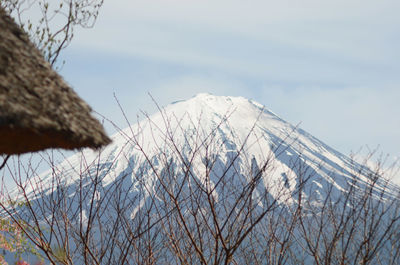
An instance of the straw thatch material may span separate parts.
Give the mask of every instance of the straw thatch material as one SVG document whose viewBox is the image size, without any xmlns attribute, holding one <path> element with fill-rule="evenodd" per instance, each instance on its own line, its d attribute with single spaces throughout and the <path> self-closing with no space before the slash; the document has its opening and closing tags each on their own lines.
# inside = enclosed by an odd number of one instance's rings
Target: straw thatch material
<svg viewBox="0 0 400 265">
<path fill-rule="evenodd" d="M 48 148 L 59 148 L 72 149 L 84 147 L 97 148 L 110 142 L 103 129 L 102 125 L 90 114 L 91 108 L 83 101 L 76 94 L 51 67 L 49 63 L 45 61 L 40 52 L 30 41 L 28 37 L 14 21 L 0 7 L 0 154 L 17 154 L 42 150 Z"/>
</svg>

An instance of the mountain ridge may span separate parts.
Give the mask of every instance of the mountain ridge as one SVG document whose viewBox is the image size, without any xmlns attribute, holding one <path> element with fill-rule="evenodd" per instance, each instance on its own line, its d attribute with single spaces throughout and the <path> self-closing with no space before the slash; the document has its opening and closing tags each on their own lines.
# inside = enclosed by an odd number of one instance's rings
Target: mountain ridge
<svg viewBox="0 0 400 265">
<path fill-rule="evenodd" d="M 99 153 L 88 150 L 75 154 L 58 166 L 70 183 L 76 180 L 73 171 L 77 177 L 85 165 L 88 169 L 91 164 L 82 165 L 82 157 L 85 157 L 85 161 L 95 161 L 105 164 L 118 156 L 124 157 L 125 162 L 119 161 L 115 165 L 102 180 L 103 185 L 108 185 L 122 172 L 128 167 L 128 161 L 133 157 L 139 157 L 137 146 L 141 146 L 142 152 L 151 157 L 160 153 L 160 148 L 167 152 L 168 147 L 164 145 L 168 137 L 184 146 L 194 144 L 190 137 L 203 137 L 212 132 L 216 138 L 220 137 L 219 141 L 222 149 L 214 151 L 223 152 L 236 151 L 231 149 L 245 148 L 246 152 L 259 161 L 267 160 L 267 156 L 273 155 L 275 160 L 279 162 L 275 165 L 278 169 L 272 172 L 272 180 L 283 181 L 282 174 L 287 174 L 294 182 L 288 186 L 295 187 L 296 172 L 291 169 L 300 155 L 314 174 L 319 175 L 325 184 L 334 184 L 337 189 L 343 192 L 344 179 L 350 177 L 355 162 L 327 145 L 307 132 L 285 121 L 259 103 L 242 97 L 215 96 L 210 94 L 202 93 L 187 100 L 178 101 L 161 108 L 159 112 L 147 117 L 141 121 L 112 135 L 113 142 Z M 336 181 L 330 175 L 342 176 L 339 178 L 343 185 L 336 185 Z M 47 179 L 51 177 L 52 169 L 40 175 L 43 182 L 43 175 L 48 175 Z M 322 192 L 324 185 L 319 183 L 316 188 Z M 132 170 L 136 171 L 140 167 L 139 162 Z M 135 142 L 132 141 L 132 137 L 136 138 Z M 285 176 L 285 184 L 288 180 Z"/>
<path fill-rule="evenodd" d="M 331 260 L 337 260 L 339 264 L 365 264 L 366 259 L 387 264 L 398 264 L 400 252 L 392 252 L 393 246 L 399 250 L 398 231 L 400 225 L 398 189 L 392 189 L 390 183 L 380 177 L 380 171 L 373 171 L 336 151 L 310 134 L 283 120 L 258 103 L 243 98 L 214 96 L 207 94 L 201 94 L 185 101 L 180 101 L 159 109 L 158 113 L 150 116 L 112 136 L 113 143 L 98 152 L 84 150 L 72 156 L 45 173 L 35 176 L 18 186 L 14 198 L 6 209 L 22 227 L 29 225 L 27 232 L 35 244 L 46 253 L 48 258 L 57 257 L 60 248 L 73 264 L 283 264 L 332 264 Z M 55 251 L 47 246 L 56 246 Z"/>
</svg>

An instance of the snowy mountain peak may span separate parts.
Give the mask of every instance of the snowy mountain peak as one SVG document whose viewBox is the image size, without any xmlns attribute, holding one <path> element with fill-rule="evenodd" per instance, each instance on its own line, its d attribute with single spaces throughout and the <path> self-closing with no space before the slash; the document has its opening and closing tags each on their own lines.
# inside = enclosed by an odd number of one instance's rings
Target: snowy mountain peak
<svg viewBox="0 0 400 265">
<path fill-rule="evenodd" d="M 262 264 L 266 257 L 275 257 L 262 249 L 280 246 L 294 255 L 290 264 L 311 264 L 315 253 L 328 253 L 324 246 L 332 246 L 345 253 L 337 256 L 344 265 L 349 259 L 342 243 L 349 239 L 355 242 L 348 252 L 354 253 L 366 246 L 366 255 L 370 259 L 370 246 L 385 241 L 391 254 L 393 241 L 398 245 L 398 197 L 388 184 L 373 172 L 334 150 L 311 135 L 281 119 L 258 103 L 241 97 L 230 97 L 199 94 L 193 98 L 168 105 L 154 114 L 112 136 L 113 143 L 97 153 L 89 150 L 78 153 L 41 175 L 31 178 L 14 193 L 15 200 L 22 194 L 22 203 L 15 204 L 15 212 L 23 216 L 28 213 L 28 222 L 34 220 L 38 230 L 45 225 L 54 225 L 58 228 L 41 234 L 52 234 L 55 230 L 63 236 L 77 235 L 71 242 L 76 254 L 87 248 L 88 244 L 73 245 L 80 240 L 93 239 L 90 250 L 112 246 L 107 262 L 97 264 L 126 264 L 126 259 L 120 263 L 111 261 L 120 258 L 125 251 L 132 251 L 132 264 L 147 263 L 134 257 L 159 257 L 157 264 L 209 264 L 223 264 L 213 257 L 216 250 L 228 254 L 235 249 L 245 254 L 236 256 L 235 264 L 257 264 L 247 257 L 259 256 Z M 385 199 L 397 215 L 393 217 L 384 204 Z M 306 253 L 304 246 L 315 244 L 317 249 Z M 387 229 L 378 230 L 381 224 L 395 231 L 386 235 Z M 114 252 L 114 247 L 129 243 L 128 247 Z M 85 262 L 77 255 L 75 264 L 94 264 Z M 40 213 L 41 218 L 29 219 L 31 213 Z M 196 255 L 192 246 L 198 242 L 200 250 Z M 393 226 L 382 217 L 389 217 L 397 223 Z M 378 235 L 378 239 L 369 245 L 365 243 Z M 189 262 L 174 258 L 189 256 Z M 199 253 L 209 258 L 198 261 Z M 290 237 L 294 237 L 293 241 L 281 244 Z M 91 228 L 90 235 L 81 232 Z M 366 260 L 357 255 L 354 260 Z M 383 262 L 383 264 L 398 264 L 398 262 Z M 316 238 L 329 241 L 314 242 Z M 378 254 L 379 263 L 384 255 Z M 271 239 L 277 242 L 270 246 Z M 226 264 L 233 260 L 227 257 Z M 304 254 L 303 261 L 297 259 Z M 182 248 L 175 250 L 180 243 Z M 364 235 L 368 240 L 358 237 Z M 64 233 L 66 227 L 70 233 Z"/>
<path fill-rule="evenodd" d="M 202 181 L 204 162 L 212 157 L 218 157 L 219 171 L 231 163 L 232 157 L 236 157 L 235 166 L 241 174 L 253 166 L 261 166 L 267 161 L 271 161 L 267 179 L 263 179 L 265 186 L 275 182 L 280 188 L 283 184 L 289 195 L 299 183 L 299 174 L 306 174 L 300 170 L 299 165 L 306 167 L 308 174 L 314 176 L 309 191 L 321 195 L 332 185 L 338 195 L 345 189 L 354 169 L 354 163 L 347 157 L 334 150 L 311 135 L 283 120 L 268 110 L 260 103 L 241 97 L 216 96 L 203 93 L 184 101 L 177 101 L 163 108 L 157 113 L 111 136 L 114 142 L 99 153 L 88 150 L 74 155 L 59 165 L 59 171 L 63 173 L 65 182 L 72 184 L 81 179 L 82 168 L 86 167 L 85 172 L 89 175 L 100 168 L 101 182 L 104 187 L 112 184 L 123 174 L 131 174 L 133 182 L 137 174 L 151 162 L 153 171 L 162 170 L 168 160 L 174 161 L 176 166 L 187 163 L 186 159 L 192 156 L 191 166 L 195 175 Z M 52 177 L 53 171 L 49 170 L 39 177 L 43 183 Z M 149 184 L 154 180 L 154 172 L 146 177 Z M 362 175 L 363 181 L 367 182 L 367 177 Z M 305 194 L 310 198 L 316 194 Z"/>
<path fill-rule="evenodd" d="M 181 122 L 187 126 L 191 126 L 188 123 L 198 120 L 202 127 L 210 129 L 224 119 L 229 119 L 232 128 L 239 132 L 245 133 L 245 131 L 254 126 L 255 122 L 260 119 L 267 121 L 268 119 L 272 126 L 278 126 L 291 127 L 291 125 L 287 123 L 272 112 L 267 109 L 260 103 L 241 97 L 219 96 L 203 93 L 201 93 L 187 100 L 178 101 L 166 106 L 161 111 L 168 115 L 173 114 Z M 159 120 L 163 113 L 158 113 L 150 117 L 150 120 Z M 282 123 L 279 126 L 276 122 Z"/>
<path fill-rule="evenodd" d="M 188 156 L 192 155 L 193 149 L 202 147 L 208 150 L 199 151 L 199 157 L 192 161 L 194 169 L 200 175 L 204 157 L 219 155 L 221 165 L 229 164 L 232 154 L 239 152 L 241 156 L 239 171 L 249 167 L 252 162 L 246 160 L 254 158 L 260 166 L 267 159 L 274 158 L 274 169 L 270 174 L 269 178 L 279 182 L 284 178 L 285 187 L 290 190 L 296 186 L 296 173 L 292 165 L 297 161 L 300 154 L 313 172 L 326 182 L 332 183 L 335 181 L 329 176 L 337 173 L 341 175 L 348 174 L 349 160 L 310 135 L 284 121 L 266 109 L 259 103 L 240 97 L 215 96 L 203 93 L 184 101 L 176 102 L 167 106 L 157 113 L 128 128 L 116 133 L 112 137 L 113 143 L 108 146 L 100 154 L 89 150 L 74 155 L 58 166 L 60 172 L 64 175 L 63 179 L 71 185 L 82 177 L 76 172 L 82 172 L 82 167 L 86 166 L 87 174 L 99 168 L 98 163 L 104 168 L 102 179 L 102 185 L 106 186 L 111 184 L 123 173 L 129 171 L 133 176 L 150 161 L 160 161 L 160 157 L 170 155 L 170 159 L 181 160 L 180 155 Z M 39 177 L 43 183 L 52 177 L 53 171 L 49 170 Z M 322 184 L 317 189 L 324 189 Z M 162 164 L 156 167 L 161 170 Z M 81 164 L 84 160 L 86 165 Z M 341 185 L 337 185 L 339 190 Z"/>
<path fill-rule="evenodd" d="M 185 100 L 177 101 L 167 106 L 166 109 L 175 111 L 179 111 L 179 107 L 188 111 L 195 109 L 200 109 L 204 112 L 205 111 L 212 111 L 216 113 L 223 114 L 229 111 L 234 109 L 239 108 L 243 110 L 248 109 L 254 109 L 258 110 L 263 109 L 267 113 L 276 116 L 275 114 L 268 110 L 261 104 L 252 100 L 243 97 L 223 96 L 218 96 L 207 93 L 200 93 L 189 99 Z M 192 107 L 187 108 L 191 105 Z M 178 106 L 175 105 L 182 105 Z"/>
</svg>

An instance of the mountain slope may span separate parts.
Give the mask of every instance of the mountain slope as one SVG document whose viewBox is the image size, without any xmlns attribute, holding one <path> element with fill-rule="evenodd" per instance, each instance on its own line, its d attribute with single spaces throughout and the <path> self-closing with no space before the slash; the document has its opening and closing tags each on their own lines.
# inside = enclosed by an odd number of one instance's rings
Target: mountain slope
<svg viewBox="0 0 400 265">
<path fill-rule="evenodd" d="M 273 170 L 268 171 L 268 182 L 274 181 L 284 183 L 286 188 L 293 190 L 297 182 L 299 161 L 307 167 L 307 174 L 313 177 L 313 189 L 316 194 L 324 193 L 329 185 L 333 185 L 338 192 L 343 191 L 347 188 L 347 181 L 352 180 L 352 175 L 362 168 L 347 157 L 331 148 L 306 132 L 286 122 L 256 102 L 238 97 L 220 97 L 207 94 L 200 94 L 188 100 L 176 102 L 164 108 L 159 112 L 136 124 L 119 132 L 112 136 L 113 143 L 100 152 L 100 160 L 97 152 L 84 151 L 86 164 L 82 164 L 82 154 L 76 154 L 57 167 L 62 171 L 66 181 L 73 183 L 81 174 L 85 170 L 89 172 L 99 166 L 94 163 L 99 162 L 104 169 L 101 185 L 106 186 L 113 182 L 123 172 L 129 171 L 136 172 L 147 159 L 143 156 L 144 152 L 149 160 L 168 152 L 173 156 L 178 147 L 184 152 L 202 144 L 210 144 L 208 152 L 218 154 L 224 164 L 228 163 L 230 153 L 237 152 L 242 149 L 241 155 L 246 157 L 242 162 L 250 163 L 253 156 L 260 166 L 267 160 L 273 161 Z M 201 171 L 204 166 L 198 156 L 194 162 L 193 169 Z M 48 182 L 47 178 L 52 178 L 52 169 L 40 176 L 42 183 Z M 364 168 L 366 174 L 359 174 L 360 181 L 367 182 L 368 170 Z M 106 167 L 112 163 L 111 169 Z M 248 163 L 243 167 L 251 167 Z"/>
<path fill-rule="evenodd" d="M 32 238 L 39 238 L 44 250 L 53 244 L 65 251 L 76 264 L 227 264 L 234 260 L 238 264 L 284 264 L 283 259 L 290 264 L 332 264 L 330 260 L 337 260 L 345 264 L 373 258 L 380 250 L 400 247 L 394 231 L 400 227 L 396 196 L 397 191 L 376 172 L 354 162 L 304 131 L 286 122 L 256 102 L 240 97 L 226 97 L 200 94 L 188 100 L 172 103 L 155 114 L 111 136 L 114 142 L 99 152 L 87 150 L 74 155 L 45 173 L 31 178 L 14 192 L 13 198 L 24 203 L 13 205 L 17 220 L 24 220 L 24 224 L 32 224 Z M 400 257 L 400 252 L 395 254 L 382 255 L 396 263 Z"/>
</svg>

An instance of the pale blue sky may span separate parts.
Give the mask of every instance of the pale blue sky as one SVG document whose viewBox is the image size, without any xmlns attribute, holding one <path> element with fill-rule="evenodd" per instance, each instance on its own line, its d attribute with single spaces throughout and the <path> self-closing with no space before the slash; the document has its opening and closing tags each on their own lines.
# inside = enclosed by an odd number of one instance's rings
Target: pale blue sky
<svg viewBox="0 0 400 265">
<path fill-rule="evenodd" d="M 127 127 L 113 97 L 115 92 L 133 124 L 140 109 L 152 113 L 157 110 L 147 93 L 150 93 L 161 106 L 173 101 L 190 98 L 201 91 L 219 95 L 242 96 L 256 100 L 286 120 L 301 127 L 340 152 L 347 154 L 368 144 L 372 150 L 379 145 L 382 152 L 391 154 L 392 159 L 400 156 L 400 18 L 400 0 L 346 0 L 324 1 L 317 0 L 281 1 L 259 0 L 250 1 L 236 0 L 106 0 L 94 29 L 77 30 L 72 45 L 62 53 L 66 63 L 61 72 L 66 80 L 96 111 L 113 120 L 122 127 Z M 107 124 L 108 133 L 115 132 Z"/>
<path fill-rule="evenodd" d="M 257 100 L 285 119 L 295 124 L 301 122 L 301 127 L 343 153 L 348 154 L 366 144 L 373 148 L 380 145 L 383 152 L 400 157 L 400 50 L 400 18 L 398 14 L 400 2 L 387 0 L 377 1 L 321 1 L 313 0 L 301 1 L 177 0 L 106 0 L 97 23 L 93 29 L 78 31 L 72 45 L 64 53 L 66 64 L 61 72 L 65 78 L 94 109 L 124 126 L 122 117 L 113 98 L 114 91 L 134 123 L 139 109 L 154 112 L 155 108 L 147 93 L 151 93 L 162 106 L 176 100 L 188 98 L 199 92 L 207 92 L 219 95 L 243 96 Z"/>
</svg>

